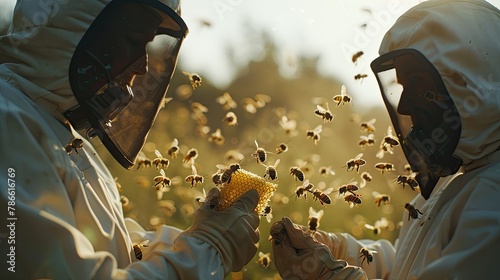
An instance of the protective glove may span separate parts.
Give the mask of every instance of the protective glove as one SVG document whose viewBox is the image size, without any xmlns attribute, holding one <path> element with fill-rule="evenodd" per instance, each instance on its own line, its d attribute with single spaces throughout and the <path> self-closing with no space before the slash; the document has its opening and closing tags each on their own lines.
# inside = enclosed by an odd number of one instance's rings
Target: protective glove
<svg viewBox="0 0 500 280">
<path fill-rule="evenodd" d="M 206 202 L 195 212 L 193 225 L 183 233 L 181 235 L 195 238 L 208 243 L 218 251 L 222 259 L 225 276 L 231 271 L 240 271 L 254 256 L 256 252 L 260 235 L 258 230 L 259 222 L 259 217 L 254 211 L 257 205 L 259 198 L 258 192 L 255 190 L 248 191 L 229 207 L 221 211 L 215 210 L 216 206 L 212 202 L 218 198 L 220 191 L 216 188 L 212 188 L 207 195 Z"/>
<path fill-rule="evenodd" d="M 350 266 L 344 261 L 334 259 L 328 247 L 317 240 L 309 233 L 305 232 L 301 227 L 294 225 L 288 217 L 284 217 L 281 221 L 274 223 L 270 230 L 273 246 L 273 252 L 275 261 L 275 265 L 283 279 L 367 279 L 365 272 L 360 267 Z"/>
</svg>

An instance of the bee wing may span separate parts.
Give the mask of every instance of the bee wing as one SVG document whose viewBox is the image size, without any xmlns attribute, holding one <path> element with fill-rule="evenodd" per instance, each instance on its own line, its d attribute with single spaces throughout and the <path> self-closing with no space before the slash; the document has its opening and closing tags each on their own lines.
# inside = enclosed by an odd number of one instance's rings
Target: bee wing
<svg viewBox="0 0 500 280">
<path fill-rule="evenodd" d="M 197 170 L 194 164 L 191 165 L 192 173 L 195 175 L 197 175 Z"/>
<path fill-rule="evenodd" d="M 324 112 L 327 110 L 321 105 L 317 104 L 316 106 L 318 111 L 319 110 L 320 112 Z"/>
<path fill-rule="evenodd" d="M 322 125 L 317 125 L 319 126 L 315 127 L 314 132 L 318 134 L 322 132 Z"/>
<path fill-rule="evenodd" d="M 308 183 L 309 185 L 309 179 L 308 179 L 304 180 L 304 181 L 302 185 L 302 187 L 305 187 L 303 188 L 307 187 Z"/>
<path fill-rule="evenodd" d="M 393 131 L 391 126 L 388 126 L 387 132 L 387 136 L 393 136 Z"/>
<path fill-rule="evenodd" d="M 334 190 L 334 188 L 332 187 L 330 188 L 329 188 L 323 191 L 324 194 L 327 195 L 333 192 Z"/>
<path fill-rule="evenodd" d="M 217 164 L 216 167 L 220 170 L 224 170 L 229 168 L 229 166 L 222 164 Z"/>
<path fill-rule="evenodd" d="M 171 144 L 171 148 L 173 146 L 177 146 L 179 143 L 177 138 L 174 138 Z"/>
<path fill-rule="evenodd" d="M 254 140 L 255 144 L 258 150 L 259 146 L 256 140 Z"/>
<path fill-rule="evenodd" d="M 357 155 L 356 156 L 354 159 L 360 159 L 363 155 L 363 153 L 361 153 Z"/>
<path fill-rule="evenodd" d="M 373 125 L 376 121 L 376 119 L 374 118 L 370 120 L 366 123 L 369 125 Z"/>
<path fill-rule="evenodd" d="M 260 251 L 258 255 L 260 259 L 261 258 L 265 256 L 265 254 L 264 253 Z"/>
<path fill-rule="evenodd" d="M 368 229 L 373 230 L 375 229 L 375 226 L 369 224 L 365 224 L 364 227 Z"/>
<path fill-rule="evenodd" d="M 167 177 L 166 176 L 164 169 L 160 169 L 160 173 L 163 177 Z"/>
<path fill-rule="evenodd" d="M 163 157 L 159 150 L 155 150 L 155 153 L 158 158 L 163 158 Z"/>
<path fill-rule="evenodd" d="M 374 226 L 380 228 L 387 228 L 385 227 L 389 226 L 389 221 L 384 217 L 383 217 L 379 220 L 375 221 Z"/>
<path fill-rule="evenodd" d="M 274 164 L 274 165 L 272 166 L 276 168 L 280 162 L 280 159 L 277 159 Z"/>
<path fill-rule="evenodd" d="M 149 246 L 147 245 L 149 242 L 149 240 L 145 240 L 143 241 L 139 244 L 145 247 Z"/>
</svg>

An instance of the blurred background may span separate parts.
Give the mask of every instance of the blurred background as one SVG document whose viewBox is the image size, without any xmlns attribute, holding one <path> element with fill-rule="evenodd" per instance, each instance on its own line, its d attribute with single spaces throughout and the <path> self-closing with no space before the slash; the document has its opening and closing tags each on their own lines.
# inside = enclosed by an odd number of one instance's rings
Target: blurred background
<svg viewBox="0 0 500 280">
<path fill-rule="evenodd" d="M 344 0 L 340 1 L 256 0 L 252 1 L 234 0 L 183 0 L 182 15 L 190 30 L 181 50 L 178 66 L 167 94 L 171 99 L 160 112 L 143 151 L 144 158 L 155 159 L 155 149 L 171 161 L 166 173 L 173 184 L 158 195 L 152 179 L 160 174 L 154 166 L 150 168 L 135 167 L 129 171 L 117 164 L 97 139 L 92 141 L 115 177 L 124 197 L 124 213 L 151 231 L 163 223 L 186 230 L 194 219 L 192 215 L 199 205 L 195 199 L 213 187 L 212 176 L 217 170 L 216 165 L 240 162 L 242 168 L 263 176 L 266 168 L 251 157 L 257 148 L 255 142 L 269 153 L 265 165 L 273 165 L 278 158 L 278 189 L 270 201 L 272 217 L 262 217 L 260 225 L 261 238 L 259 251 L 272 254 L 269 240 L 269 225 L 287 215 L 296 223 L 307 225 L 310 206 L 316 211 L 325 210 L 318 229 L 334 232 L 347 232 L 360 239 L 387 239 L 393 243 L 398 236 L 398 222 L 407 218 L 403 205 L 419 193 L 396 182 L 397 176 L 405 174 L 406 161 L 399 147 L 378 157 L 381 141 L 387 133 L 390 121 L 383 105 L 377 85 L 368 64 L 377 57 L 377 50 L 384 34 L 401 14 L 420 1 L 376 1 Z M 335 189 L 329 195 L 332 202 L 324 205 L 308 196 L 307 200 L 294 196 L 296 188 L 303 184 L 290 175 L 290 167 L 305 163 L 302 167 L 306 178 L 319 190 Z M 257 254 L 239 275 L 228 275 L 228 279 L 242 277 L 246 279 L 280 279 L 272 261 L 268 269 L 260 265 Z M 363 203 L 351 208 L 338 191 L 341 186 L 350 183 L 362 184 L 361 174 L 366 171 L 374 178 L 357 191 Z M 184 179 L 192 173 L 191 165 L 183 163 L 183 158 L 191 147 L 198 150 L 195 166 L 198 174 L 204 177 L 204 182 L 193 187 Z M 13 0 L 0 0 L 0 32 L 6 33 L 14 4 Z M 363 146 L 358 143 L 371 132 L 361 130 L 361 123 L 373 123 L 374 146 Z M 366 162 L 358 172 L 347 170 L 346 163 L 360 155 Z M 333 96 L 340 95 L 342 84 L 351 98 L 349 103 L 337 105 Z M 316 114 L 319 105 L 331 111 L 334 119 L 329 123 Z M 179 156 L 173 160 L 166 152 L 176 138 L 178 142 Z M 379 163 L 392 163 L 396 170 L 384 173 L 374 167 Z M 306 137 L 307 131 L 313 131 L 322 125 L 319 142 Z M 381 194 L 389 195 L 391 199 L 387 205 L 376 206 L 376 197 Z M 229 111 L 237 115 L 237 125 L 230 125 L 223 120 Z M 201 86 L 193 87 L 189 78 L 202 77 Z M 275 147 L 284 142 L 289 149 L 279 154 Z M 377 234 L 366 226 L 377 224 L 381 229 Z M 354 61 L 353 56 L 362 52 Z M 200 103 L 206 110 L 200 111 Z"/>
</svg>

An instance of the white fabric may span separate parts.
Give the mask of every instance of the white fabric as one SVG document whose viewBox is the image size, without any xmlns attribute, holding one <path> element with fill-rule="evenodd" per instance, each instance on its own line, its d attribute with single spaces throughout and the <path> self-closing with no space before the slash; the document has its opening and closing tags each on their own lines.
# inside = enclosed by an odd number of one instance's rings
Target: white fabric
<svg viewBox="0 0 500 280">
<path fill-rule="evenodd" d="M 136 222 L 124 220 L 118 191 L 113 178 L 88 141 L 84 141 L 83 148 L 68 155 L 64 147 L 74 138 L 84 139 L 65 124 L 62 112 L 76 105 L 67 78 L 68 67 L 73 51 L 86 29 L 108 1 L 52 0 L 45 1 L 23 0 L 16 4 L 13 22 L 7 35 L 0 37 L 0 165 L 0 181 L 4 182 L 0 194 L 0 205 L 6 206 L 1 215 L 4 222 L 9 199 L 6 186 L 9 167 L 15 169 L 15 215 L 17 219 L 15 230 L 15 272 L 1 272 L 9 279 L 175 279 L 223 279 L 222 261 L 216 250 L 206 243 L 193 238 L 177 238 L 181 230 L 165 226 L 157 232 L 145 232 Z M 143 254 L 143 261 L 137 263 L 131 243 L 144 240 L 151 240 L 149 249 Z M 5 226 L 0 228 L 0 243 L 3 252 L 10 232 Z M 5 267 L 6 253 L 2 253 L 1 260 Z M 170 6 L 178 9 L 177 0 Z"/>
<path fill-rule="evenodd" d="M 440 73 L 450 94 L 458 108 L 462 123 L 462 134 L 455 154 L 465 160 L 464 173 L 442 178 L 427 201 L 418 194 L 411 203 L 424 214 L 420 219 L 408 221 L 407 211 L 402 215 L 403 225 L 395 247 L 385 240 L 357 240 L 348 234 L 335 234 L 341 242 L 334 251 L 337 258 L 346 259 L 351 265 L 360 264 L 359 249 L 363 246 L 368 246 L 377 251 L 371 264 L 362 266 L 370 278 L 401 279 L 498 279 L 498 253 L 500 249 L 500 169 L 500 72 L 497 67 L 500 63 L 500 12 L 485 1 L 469 1 L 431 0 L 418 5 L 401 16 L 385 36 L 380 48 L 380 54 L 403 48 L 413 48 L 419 50 L 430 60 Z"/>
</svg>

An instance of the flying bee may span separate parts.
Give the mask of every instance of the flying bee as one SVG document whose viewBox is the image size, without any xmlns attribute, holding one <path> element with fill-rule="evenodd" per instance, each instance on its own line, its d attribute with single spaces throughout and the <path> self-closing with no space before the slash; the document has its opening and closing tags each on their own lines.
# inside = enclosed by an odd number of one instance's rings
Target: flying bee
<svg viewBox="0 0 500 280">
<path fill-rule="evenodd" d="M 285 143 L 280 143 L 276 148 L 276 154 L 280 154 L 284 152 L 287 152 L 288 150 L 288 145 Z"/>
<path fill-rule="evenodd" d="M 261 216 L 265 216 L 267 221 L 269 222 L 267 223 L 270 223 L 272 219 L 273 215 L 272 214 L 272 210 L 271 206 L 267 205 L 266 205 L 264 209 L 262 211 Z"/>
<path fill-rule="evenodd" d="M 333 171 L 331 166 L 321 166 L 319 170 L 320 175 L 325 176 L 325 177 L 331 175 L 335 175 L 335 172 Z"/>
<path fill-rule="evenodd" d="M 193 89 L 193 90 L 200 86 L 201 86 L 202 80 L 202 79 L 199 74 L 194 73 L 190 73 L 186 71 L 182 71 L 183 74 L 188 77 L 190 82 Z"/>
<path fill-rule="evenodd" d="M 144 153 L 141 151 L 138 156 L 137 158 L 136 165 L 137 163 L 137 168 L 136 170 L 142 167 L 145 169 L 150 168 L 152 165 L 152 161 L 146 157 Z"/>
<path fill-rule="evenodd" d="M 227 112 L 225 116 L 222 120 L 222 121 L 230 126 L 234 126 L 238 124 L 237 117 L 235 113 L 231 111 L 229 112 Z"/>
<path fill-rule="evenodd" d="M 304 172 L 300 169 L 308 162 L 304 161 L 298 166 L 292 166 L 290 169 L 290 173 L 295 179 L 303 182 L 304 180 Z"/>
<path fill-rule="evenodd" d="M 263 108 L 267 103 L 271 102 L 271 96 L 264 94 L 259 93 L 254 96 L 255 104 L 257 108 Z"/>
<path fill-rule="evenodd" d="M 255 142 L 256 148 L 255 152 L 250 156 L 254 157 L 257 161 L 259 163 L 264 163 L 267 159 L 267 151 L 259 146 L 256 140 L 254 140 Z"/>
<path fill-rule="evenodd" d="M 355 80 L 359 80 L 364 81 L 362 80 L 368 76 L 369 75 L 365 74 L 356 74 L 354 77 Z"/>
<path fill-rule="evenodd" d="M 369 264 L 373 261 L 373 254 L 378 252 L 371 250 L 370 250 L 364 247 L 360 249 L 360 253 L 359 258 L 362 258 L 361 266 L 366 259 L 368 265 Z"/>
<path fill-rule="evenodd" d="M 237 104 L 228 92 L 224 92 L 223 95 L 220 96 L 216 98 L 216 102 L 221 105 L 222 105 L 225 110 L 228 110 L 237 108 Z"/>
<path fill-rule="evenodd" d="M 419 185 L 414 176 L 415 175 L 398 175 L 396 179 L 396 181 L 397 183 L 402 185 L 403 189 L 404 189 L 406 184 L 414 191 L 416 191 L 416 189 Z"/>
<path fill-rule="evenodd" d="M 221 164 L 217 164 L 216 167 L 221 170 L 222 170 L 222 173 L 220 178 L 220 182 L 223 183 L 230 183 L 232 174 L 236 172 L 241 168 L 240 164 L 236 163 L 232 163 L 234 164 L 227 166 Z"/>
<path fill-rule="evenodd" d="M 120 198 L 120 201 L 122 205 L 122 207 L 126 207 L 128 206 L 130 202 L 128 198 L 126 196 L 122 195 Z"/>
<path fill-rule="evenodd" d="M 144 247 L 148 247 L 149 240 L 145 240 L 140 243 L 136 244 L 133 244 L 133 247 L 135 255 L 137 259 L 138 260 L 142 260 L 143 255 L 142 248 Z"/>
<path fill-rule="evenodd" d="M 324 214 L 324 210 L 320 209 L 322 210 L 317 211 L 310 207 L 309 210 L 308 225 L 308 229 L 314 233 L 319 228 L 321 219 Z"/>
<path fill-rule="evenodd" d="M 156 153 L 157 158 L 155 158 L 152 162 L 152 164 L 156 166 L 157 170 L 163 169 L 167 169 L 169 165 L 169 160 L 163 157 L 161 153 L 157 150 L 155 150 L 155 155 Z"/>
<path fill-rule="evenodd" d="M 359 51 L 355 53 L 352 57 L 352 61 L 353 63 L 357 63 L 357 61 L 364 53 L 363 51 Z"/>
<path fill-rule="evenodd" d="M 374 135 L 372 134 L 370 134 L 366 136 L 365 135 L 361 135 L 358 144 L 363 150 L 366 146 L 373 146 L 375 143 Z"/>
<path fill-rule="evenodd" d="M 390 163 L 378 163 L 374 165 L 377 170 L 380 170 L 382 174 L 385 172 L 395 171 L 395 167 L 394 164 Z"/>
<path fill-rule="evenodd" d="M 370 230 L 376 235 L 380 234 L 382 230 L 382 229 L 386 229 L 389 228 L 389 221 L 384 217 L 382 217 L 382 218 L 376 221 L 375 222 L 373 225 L 367 224 L 364 225 L 364 227 Z"/>
<path fill-rule="evenodd" d="M 278 175 L 276 169 L 277 165 L 280 163 L 280 159 L 277 159 L 274 164 L 275 165 L 266 166 L 266 170 L 265 173 L 263 177 L 266 178 L 268 175 L 270 180 L 274 180 L 278 179 Z"/>
<path fill-rule="evenodd" d="M 225 141 L 225 137 L 221 134 L 221 131 L 218 127 L 215 132 L 211 134 L 209 138 L 208 139 L 209 142 L 213 142 L 218 145 L 223 145 Z"/>
<path fill-rule="evenodd" d="M 334 189 L 333 188 L 329 188 L 323 191 L 316 189 L 313 192 L 312 190 L 313 198 L 314 200 L 318 200 L 321 204 L 322 205 L 327 204 L 331 204 L 331 199 L 329 196 L 330 193 L 333 192 Z"/>
<path fill-rule="evenodd" d="M 367 163 L 366 162 L 363 158 L 362 160 L 363 153 L 361 153 L 357 155 L 354 158 L 347 161 L 345 166 L 347 167 L 347 171 L 351 171 L 355 169 L 359 174 L 359 168 Z"/>
<path fill-rule="evenodd" d="M 419 219 L 419 214 L 423 215 L 423 213 L 418 209 L 417 209 L 412 205 L 408 203 L 405 203 L 405 208 L 409 213 L 408 217 L 408 221 L 409 221 L 411 217 L 411 219 Z"/>
<path fill-rule="evenodd" d="M 158 189 L 166 188 L 170 187 L 171 183 L 171 179 L 165 175 L 165 171 L 162 169 L 160 169 L 160 174 L 162 175 L 154 177 L 153 181 L 154 183 L 154 187 L 156 187 L 158 191 Z"/>
<path fill-rule="evenodd" d="M 392 148 L 399 145 L 399 141 L 397 137 L 393 135 L 392 127 L 390 126 L 388 126 L 387 134 L 384 137 L 382 141 L 383 146 L 384 145 L 388 145 Z"/>
<path fill-rule="evenodd" d="M 79 154 L 78 149 L 82 149 L 83 147 L 83 140 L 79 138 L 74 138 L 70 143 L 65 146 L 65 151 L 69 154 L 73 153 L 73 149 L 78 156 Z"/>
<path fill-rule="evenodd" d="M 195 148 L 191 148 L 186 154 L 183 160 L 184 163 L 186 163 L 190 161 L 194 162 L 194 161 L 198 156 L 198 150 Z"/>
<path fill-rule="evenodd" d="M 254 99 L 250 98 L 243 98 L 241 102 L 242 106 L 246 112 L 253 114 L 255 114 L 257 111 L 259 105 L 257 103 Z"/>
<path fill-rule="evenodd" d="M 318 125 L 312 130 L 307 130 L 306 133 L 306 137 L 309 139 L 313 139 L 315 145 L 317 145 L 317 141 L 318 143 L 320 139 L 320 135 L 322 131 L 322 125 Z"/>
<path fill-rule="evenodd" d="M 179 148 L 178 143 L 179 145 L 177 138 L 174 138 L 167 151 L 168 155 L 173 159 L 177 158 L 179 152 Z"/>
<path fill-rule="evenodd" d="M 373 191 L 372 194 L 373 195 L 375 199 L 375 203 L 379 208 L 382 203 L 385 205 L 387 205 L 390 201 L 390 196 L 387 194 L 381 194 L 375 191 Z"/>
<path fill-rule="evenodd" d="M 371 133 L 375 132 L 375 128 L 374 124 L 376 121 L 376 119 L 374 118 L 366 122 L 361 122 L 360 125 L 360 129 L 362 132 L 366 132 Z"/>
<path fill-rule="evenodd" d="M 292 137 L 296 135 L 297 135 L 297 124 L 296 120 L 291 120 L 286 116 L 281 116 L 281 118 L 279 122 L 280 127 L 283 129 L 288 136 Z"/>
<path fill-rule="evenodd" d="M 326 103 L 326 109 L 320 105 L 318 103 L 317 108 L 314 112 L 317 116 L 321 117 L 326 124 L 326 122 L 330 122 L 333 120 L 334 116 L 331 112 L 329 108 L 328 103 Z"/>
<path fill-rule="evenodd" d="M 365 171 L 363 173 L 362 171 L 361 177 L 360 175 L 361 179 L 360 188 L 364 188 L 366 186 L 367 182 L 371 182 L 372 180 L 372 176 L 369 172 Z"/>
<path fill-rule="evenodd" d="M 196 187 L 198 183 L 201 184 L 203 183 L 204 179 L 204 177 L 200 175 L 197 174 L 197 170 L 195 166 L 193 165 L 191 165 L 191 167 L 193 174 L 189 175 L 185 178 L 185 181 L 190 183 L 191 185 L 191 187 Z"/>
<path fill-rule="evenodd" d="M 270 252 L 265 254 L 263 252 L 259 252 L 258 256 L 259 256 L 257 263 L 258 263 L 266 269 L 268 268 L 271 262 Z"/>
<path fill-rule="evenodd" d="M 309 179 L 306 179 L 301 186 L 298 186 L 295 191 L 294 195 L 298 198 L 305 197 L 303 198 L 307 200 L 307 192 L 312 192 L 312 190 L 314 187 L 314 185 L 309 183 Z"/>
<path fill-rule="evenodd" d="M 361 194 L 352 194 L 352 193 L 345 196 L 344 195 L 344 200 L 349 204 L 350 208 L 353 208 L 354 205 L 357 205 L 362 203 L 362 200 L 360 198 Z"/>
<path fill-rule="evenodd" d="M 347 95 L 346 85 L 342 85 L 341 88 L 341 93 L 340 95 L 336 95 L 333 97 L 333 101 L 337 103 L 337 106 L 344 105 L 350 103 L 352 99 L 351 96 Z"/>
<path fill-rule="evenodd" d="M 359 190 L 359 187 L 357 186 L 357 182 L 350 182 L 338 188 L 339 196 L 343 194 L 347 194 L 347 192 L 348 192 L 355 195 L 355 191 Z"/>
</svg>

